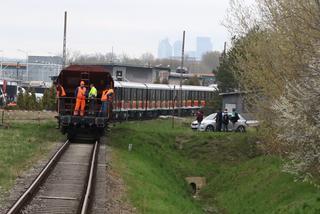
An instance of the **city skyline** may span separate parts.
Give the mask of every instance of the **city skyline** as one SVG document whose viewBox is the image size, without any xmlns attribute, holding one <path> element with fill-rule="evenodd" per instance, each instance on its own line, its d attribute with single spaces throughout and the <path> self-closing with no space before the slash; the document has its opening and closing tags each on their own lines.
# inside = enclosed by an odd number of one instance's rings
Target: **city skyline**
<svg viewBox="0 0 320 214">
<path fill-rule="evenodd" d="M 229 0 L 214 2 L 210 0 L 201 0 L 197 2 L 178 0 L 149 1 L 145 0 L 128 1 L 124 0 L 111 0 L 107 2 L 102 0 L 87 1 L 83 0 L 73 0 L 65 1 L 61 0 L 51 1 L 30 0 L 26 1 L 12 0 L 2 0 L 2 11 L 0 15 L 0 25 L 3 30 L 0 36 L 0 57 L 26 58 L 26 55 L 62 55 L 63 29 L 63 19 L 64 11 L 68 11 L 67 48 L 71 53 L 78 52 L 85 54 L 104 53 L 114 51 L 114 53 L 120 55 L 124 53 L 132 57 L 139 57 L 144 53 L 149 52 L 156 56 L 158 41 L 167 36 L 170 40 L 182 37 L 182 31 L 186 30 L 186 50 L 195 50 L 194 40 L 197 35 L 209 36 L 215 43 L 215 50 L 222 50 L 224 41 L 229 41 L 230 36 L 226 28 L 221 24 L 227 15 L 227 10 L 229 6 Z M 251 4 L 252 0 L 243 0 Z"/>
<path fill-rule="evenodd" d="M 166 58 L 177 57 L 181 57 L 182 49 L 182 41 L 180 40 L 175 40 L 171 41 L 167 38 L 160 40 L 158 47 L 158 54 L 156 57 L 161 59 Z M 202 36 L 197 36 L 194 41 L 196 45 L 194 49 L 191 49 L 185 46 L 185 55 L 188 55 L 189 57 L 193 57 L 199 60 L 201 59 L 202 55 L 208 52 L 214 51 L 212 41 L 210 37 Z"/>
</svg>

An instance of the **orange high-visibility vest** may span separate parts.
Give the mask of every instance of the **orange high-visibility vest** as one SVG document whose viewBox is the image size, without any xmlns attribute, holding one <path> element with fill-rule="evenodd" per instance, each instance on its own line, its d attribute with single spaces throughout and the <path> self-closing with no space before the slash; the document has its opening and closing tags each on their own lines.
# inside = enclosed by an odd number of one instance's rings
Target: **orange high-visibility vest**
<svg viewBox="0 0 320 214">
<path fill-rule="evenodd" d="M 60 85 L 56 87 L 56 95 L 58 98 L 61 97 L 65 97 L 66 95 L 64 88 Z"/>
<path fill-rule="evenodd" d="M 79 85 L 78 89 L 77 98 L 78 99 L 84 100 L 85 98 L 86 88 L 85 87 L 81 88 Z"/>
<path fill-rule="evenodd" d="M 101 98 L 101 101 L 107 101 L 107 95 L 108 89 L 104 90 L 103 90 Z"/>
<path fill-rule="evenodd" d="M 112 88 L 108 90 L 107 95 L 107 99 L 110 101 L 114 100 L 113 99 L 113 94 L 114 92 Z"/>
<path fill-rule="evenodd" d="M 103 90 L 101 98 L 101 101 L 112 101 L 112 98 L 111 93 L 112 95 L 114 91 L 112 90 L 114 89 L 105 89 L 107 90 Z"/>
</svg>

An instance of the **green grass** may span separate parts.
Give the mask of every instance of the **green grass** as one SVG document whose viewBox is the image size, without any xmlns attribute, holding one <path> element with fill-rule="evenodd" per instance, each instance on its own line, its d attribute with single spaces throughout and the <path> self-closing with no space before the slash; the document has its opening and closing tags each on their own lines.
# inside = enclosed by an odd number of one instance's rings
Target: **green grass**
<svg viewBox="0 0 320 214">
<path fill-rule="evenodd" d="M 294 177 L 281 171 L 282 162 L 279 157 L 260 155 L 254 143 L 257 139 L 253 130 L 244 134 L 238 133 L 200 133 L 189 130 L 189 123 L 183 122 L 178 122 L 173 130 L 169 120 L 154 120 L 156 121 L 132 122 L 123 123 L 112 129 L 111 141 L 114 151 L 114 168 L 121 173 L 127 186 L 129 198 L 140 213 L 203 213 L 208 210 L 213 213 L 320 213 L 320 191 L 309 184 L 294 181 Z M 201 191 L 198 199 L 192 199 L 188 186 L 183 179 L 188 176 L 204 176 L 208 183 Z M 128 151 L 128 144 L 133 144 L 132 152 Z"/>
<path fill-rule="evenodd" d="M 1 186 L 0 192 L 8 190 L 12 185 L 16 177 L 20 175 L 22 171 L 29 167 L 37 160 L 47 153 L 50 147 L 50 142 L 55 142 L 60 139 L 62 139 L 62 137 L 58 130 L 55 129 L 56 124 L 53 122 L 42 122 L 40 126 L 36 123 L 15 123 L 11 124 L 9 128 L 0 127 L 0 188 Z"/>
</svg>

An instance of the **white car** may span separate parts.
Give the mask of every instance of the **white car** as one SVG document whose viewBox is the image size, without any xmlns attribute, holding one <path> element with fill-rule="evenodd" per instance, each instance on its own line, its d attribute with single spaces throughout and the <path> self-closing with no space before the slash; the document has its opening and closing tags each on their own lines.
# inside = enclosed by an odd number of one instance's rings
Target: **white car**
<svg viewBox="0 0 320 214">
<path fill-rule="evenodd" d="M 216 131 L 216 113 L 213 113 L 203 119 L 200 125 L 199 130 L 200 131 Z M 240 132 L 245 132 L 246 130 L 249 126 L 247 123 L 247 119 L 246 121 L 240 114 L 238 114 L 240 119 L 235 123 L 235 125 L 234 130 Z M 193 121 L 191 124 L 191 128 L 194 130 L 198 129 L 198 123 L 197 121 Z M 233 125 L 230 121 L 228 125 L 228 130 L 231 131 L 233 130 Z M 228 113 L 230 119 L 231 116 L 231 113 Z"/>
</svg>

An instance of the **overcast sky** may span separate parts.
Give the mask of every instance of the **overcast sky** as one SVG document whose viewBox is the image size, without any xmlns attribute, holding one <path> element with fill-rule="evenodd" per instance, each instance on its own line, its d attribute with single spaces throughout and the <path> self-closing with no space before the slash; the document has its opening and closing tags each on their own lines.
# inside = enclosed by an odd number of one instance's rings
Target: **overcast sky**
<svg viewBox="0 0 320 214">
<path fill-rule="evenodd" d="M 170 42 L 181 39 L 183 30 L 186 30 L 186 51 L 195 50 L 195 37 L 200 36 L 207 36 L 211 38 L 214 50 L 222 50 L 224 41 L 228 41 L 230 36 L 225 28 L 220 24 L 226 16 L 226 11 L 229 6 L 229 0 L 89 0 L 1 0 L 0 27 L 0 56 L 24 58 L 26 54 L 16 49 L 21 49 L 31 55 L 49 55 L 62 53 L 63 29 L 63 21 L 64 11 L 68 11 L 67 49 L 71 51 L 79 51 L 84 54 L 102 53 L 111 52 L 112 45 L 116 54 L 125 53 L 132 57 L 139 57 L 142 53 L 151 52 L 156 56 L 158 44 L 161 39 L 169 38 Z M 253 0 L 244 0 L 250 2 Z"/>
</svg>

